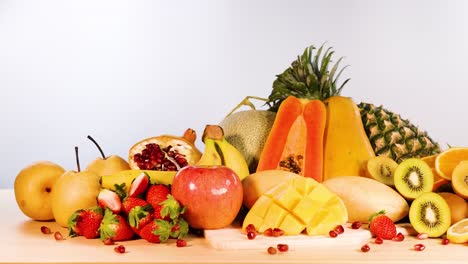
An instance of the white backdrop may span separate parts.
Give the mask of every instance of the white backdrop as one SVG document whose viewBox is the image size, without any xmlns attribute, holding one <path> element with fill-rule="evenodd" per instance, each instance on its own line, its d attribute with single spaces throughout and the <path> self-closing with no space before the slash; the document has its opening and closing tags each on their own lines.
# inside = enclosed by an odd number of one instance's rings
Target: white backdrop
<svg viewBox="0 0 468 264">
<path fill-rule="evenodd" d="M 218 123 L 246 95 L 268 96 L 273 80 L 309 45 L 319 45 L 325 42 L 334 47 L 337 57 L 345 55 L 346 77 L 352 78 L 342 94 L 356 99 L 381 104 L 411 120 L 443 145 L 468 146 L 468 120 L 467 116 L 468 50 L 468 2 L 464 1 L 242 1 L 41 1 L 5 1 L 0 1 L 0 188 L 12 188 L 14 179 L 21 168 L 37 160 L 52 160 L 68 169 L 75 169 L 74 146 L 79 145 L 82 167 L 98 156 L 98 151 L 86 137 L 89 133 L 99 141 L 107 154 L 116 154 L 126 157 L 129 148 L 142 138 L 164 134 L 180 134 L 188 127 L 195 128 L 200 136 L 205 125 Z M 196 146 L 204 148 L 199 138 Z"/>
</svg>

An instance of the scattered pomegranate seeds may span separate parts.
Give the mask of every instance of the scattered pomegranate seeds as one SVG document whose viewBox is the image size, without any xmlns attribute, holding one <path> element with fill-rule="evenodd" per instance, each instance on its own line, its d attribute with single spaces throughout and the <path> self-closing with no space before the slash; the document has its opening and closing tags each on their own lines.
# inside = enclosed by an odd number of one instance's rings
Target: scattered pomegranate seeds
<svg viewBox="0 0 468 264">
<path fill-rule="evenodd" d="M 342 234 L 344 233 L 344 229 L 342 225 L 337 225 L 334 230 L 336 232 L 338 233 L 336 234 Z"/>
<path fill-rule="evenodd" d="M 418 238 L 416 239 L 422 240 L 427 239 L 429 237 L 427 233 L 419 233 L 416 237 Z"/>
<path fill-rule="evenodd" d="M 40 229 L 43 234 L 51 234 L 51 232 L 50 228 L 49 228 L 45 226 L 41 226 L 41 227 Z"/>
<path fill-rule="evenodd" d="M 415 244 L 414 246 L 414 250 L 419 251 L 423 251 L 425 249 L 425 245 L 421 244 Z"/>
<path fill-rule="evenodd" d="M 356 221 L 352 223 L 351 228 L 354 229 L 359 229 L 362 225 L 363 224 L 359 221 Z"/>
<path fill-rule="evenodd" d="M 366 252 L 370 251 L 370 246 L 367 244 L 366 244 L 362 246 L 361 249 L 362 252 Z"/>
<path fill-rule="evenodd" d="M 289 246 L 286 244 L 278 244 L 277 247 L 278 251 L 283 252 L 287 252 L 289 250 Z"/>
<path fill-rule="evenodd" d="M 277 249 L 274 247 L 269 246 L 267 250 L 268 254 L 273 255 L 277 253 Z"/>
<path fill-rule="evenodd" d="M 256 232 L 252 231 L 248 231 L 247 233 L 247 237 L 250 241 L 251 240 L 255 239 L 256 235 Z"/>
<path fill-rule="evenodd" d="M 448 240 L 450 239 L 445 238 L 443 240 L 442 238 L 441 244 L 444 245 L 448 245 L 450 241 Z"/>
<path fill-rule="evenodd" d="M 379 237 L 376 237 L 375 241 L 373 242 L 376 244 L 382 244 L 383 243 L 383 239 Z"/>
<path fill-rule="evenodd" d="M 106 238 L 103 242 L 104 245 L 114 245 L 115 244 L 113 240 L 110 238 Z"/>
<path fill-rule="evenodd" d="M 54 237 L 56 241 L 64 240 L 63 236 L 62 235 L 59 231 L 57 231 L 54 233 Z"/>
<path fill-rule="evenodd" d="M 397 242 L 403 241 L 405 237 L 404 236 L 400 231 L 392 240 L 395 241 L 399 241 Z"/>
<path fill-rule="evenodd" d="M 246 228 L 246 232 L 253 231 L 251 232 L 256 232 L 256 229 L 254 225 L 252 224 L 248 224 Z"/>
<path fill-rule="evenodd" d="M 176 244 L 177 247 L 183 247 L 187 246 L 187 241 L 183 239 L 177 239 Z"/>
<path fill-rule="evenodd" d="M 125 246 L 121 245 L 117 245 L 119 246 L 114 247 L 114 251 L 121 254 L 124 253 L 125 253 L 126 249 L 125 250 Z"/>
<path fill-rule="evenodd" d="M 269 228 L 265 230 L 263 234 L 266 236 L 270 236 L 269 237 L 273 236 L 273 229 L 271 228 Z"/>
<path fill-rule="evenodd" d="M 272 231 L 272 235 L 275 237 L 278 237 L 284 235 L 284 231 L 282 229 L 278 228 L 274 228 Z"/>
<path fill-rule="evenodd" d="M 329 232 L 329 235 L 330 237 L 335 238 L 339 235 L 338 234 L 336 231 L 332 230 Z"/>
</svg>

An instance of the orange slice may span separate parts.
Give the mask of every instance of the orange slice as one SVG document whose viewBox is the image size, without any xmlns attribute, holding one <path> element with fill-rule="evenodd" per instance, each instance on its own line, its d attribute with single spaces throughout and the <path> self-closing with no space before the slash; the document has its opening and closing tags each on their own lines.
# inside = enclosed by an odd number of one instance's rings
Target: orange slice
<svg viewBox="0 0 468 264">
<path fill-rule="evenodd" d="M 447 180 L 451 180 L 452 176 L 452 173 L 454 169 L 461 161 L 468 160 L 468 147 L 458 147 L 456 148 L 451 148 L 443 152 L 438 155 L 435 161 L 435 169 L 439 175 L 441 177 Z"/>
<path fill-rule="evenodd" d="M 435 161 L 437 157 L 440 154 L 434 154 L 436 155 L 426 156 L 421 158 L 421 160 L 425 161 L 431 168 L 434 168 L 435 166 Z"/>
<path fill-rule="evenodd" d="M 447 238 L 453 243 L 466 243 L 468 240 L 468 218 L 466 218 L 452 225 L 447 231 Z"/>
</svg>

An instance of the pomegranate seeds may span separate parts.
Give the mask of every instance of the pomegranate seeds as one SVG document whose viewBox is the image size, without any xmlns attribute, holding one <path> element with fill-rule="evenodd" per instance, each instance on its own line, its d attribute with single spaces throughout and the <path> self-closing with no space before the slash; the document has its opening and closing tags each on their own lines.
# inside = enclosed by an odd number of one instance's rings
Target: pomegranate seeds
<svg viewBox="0 0 468 264">
<path fill-rule="evenodd" d="M 403 241 L 405 237 L 404 236 L 400 231 L 392 240 L 395 241 L 399 241 L 397 242 Z"/>
<path fill-rule="evenodd" d="M 423 251 L 425 249 L 425 245 L 423 244 L 415 244 L 414 246 L 414 250 L 417 251 Z"/>
<path fill-rule="evenodd" d="M 277 249 L 274 247 L 269 246 L 267 250 L 268 254 L 273 255 L 277 253 Z"/>
<path fill-rule="evenodd" d="M 126 249 L 125 250 L 125 246 L 121 245 L 117 245 L 119 246 L 114 247 L 114 251 L 120 254 L 125 253 Z"/>
<path fill-rule="evenodd" d="M 113 240 L 111 239 L 113 238 L 105 238 L 107 239 L 103 240 L 103 244 L 106 245 L 114 245 L 115 244 Z"/>
<path fill-rule="evenodd" d="M 337 225 L 334 230 L 337 234 L 342 234 L 344 233 L 344 229 L 342 225 Z"/>
<path fill-rule="evenodd" d="M 362 225 L 363 224 L 359 221 L 356 221 L 352 223 L 351 226 L 352 229 L 359 229 Z"/>
<path fill-rule="evenodd" d="M 256 235 L 256 232 L 254 231 L 250 231 L 248 232 L 247 233 L 247 237 L 250 241 L 251 240 L 255 239 Z"/>
<path fill-rule="evenodd" d="M 176 244 L 177 247 L 186 247 L 187 245 L 187 241 L 183 239 L 177 239 Z"/>
<path fill-rule="evenodd" d="M 366 244 L 362 246 L 361 249 L 362 252 L 366 252 L 370 251 L 370 246 L 367 244 Z"/>
<path fill-rule="evenodd" d="M 329 235 L 330 237 L 335 238 L 339 235 L 338 234 L 336 231 L 332 230 L 329 232 Z"/>
<path fill-rule="evenodd" d="M 252 224 L 248 224 L 246 228 L 246 232 L 252 231 L 256 232 L 256 229 L 254 225 Z"/>
<path fill-rule="evenodd" d="M 283 252 L 287 252 L 289 250 L 289 246 L 286 244 L 278 244 L 277 247 L 278 251 Z"/>
<path fill-rule="evenodd" d="M 49 228 L 45 226 L 41 226 L 41 227 L 40 229 L 43 234 L 50 234 L 52 233 L 50 229 L 51 228 Z"/>
<path fill-rule="evenodd" d="M 448 245 L 450 241 L 448 240 L 450 239 L 445 238 L 441 240 L 441 244 L 444 245 Z"/>
<path fill-rule="evenodd" d="M 377 244 L 382 244 L 383 243 L 383 239 L 379 237 L 376 237 L 374 243 Z"/>
<path fill-rule="evenodd" d="M 54 237 L 56 241 L 60 241 L 65 239 L 63 237 L 62 235 L 59 231 L 57 231 L 54 233 Z"/>
<path fill-rule="evenodd" d="M 274 228 L 272 232 L 273 237 L 278 237 L 284 235 L 284 231 L 282 229 L 278 228 Z"/>
</svg>

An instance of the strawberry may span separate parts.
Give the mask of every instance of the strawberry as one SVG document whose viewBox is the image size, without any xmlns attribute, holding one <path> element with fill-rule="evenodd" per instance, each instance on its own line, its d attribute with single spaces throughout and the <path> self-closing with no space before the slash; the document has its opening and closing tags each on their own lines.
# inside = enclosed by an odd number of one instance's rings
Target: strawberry
<svg viewBox="0 0 468 264">
<path fill-rule="evenodd" d="M 121 241 L 130 240 L 134 235 L 134 231 L 123 216 L 119 214 L 114 214 L 111 210 L 107 208 L 104 213 L 104 216 L 100 226 L 100 239 L 104 241 L 107 239 L 111 239 L 113 241 Z"/>
<path fill-rule="evenodd" d="M 108 208 L 114 213 L 119 213 L 121 209 L 121 200 L 117 193 L 113 191 L 106 189 L 102 189 L 99 193 L 97 198 L 99 206 L 100 206 L 104 209 Z"/>
<path fill-rule="evenodd" d="M 73 237 L 76 236 L 83 236 L 88 239 L 98 238 L 99 234 L 99 228 L 103 218 L 103 212 L 101 207 L 97 206 L 85 210 L 83 209 L 78 210 L 73 213 L 68 222 L 69 236 Z"/>
<path fill-rule="evenodd" d="M 145 206 L 136 206 L 131 209 L 128 215 L 128 221 L 134 232 L 139 235 L 142 228 L 153 220 L 153 216 L 152 212 L 153 210 L 152 205 L 148 204 Z"/>
<path fill-rule="evenodd" d="M 156 208 L 159 204 L 167 199 L 167 197 L 170 193 L 169 187 L 163 184 L 154 184 L 149 187 L 146 194 L 146 201 L 150 203 L 153 207 L 154 208 Z"/>
<path fill-rule="evenodd" d="M 150 182 L 150 179 L 147 173 L 143 172 L 135 178 L 132 182 L 129 189 L 128 194 L 129 197 L 135 197 L 145 192 Z"/>
<path fill-rule="evenodd" d="M 389 240 L 395 237 L 397 233 L 395 224 L 393 222 L 389 217 L 385 215 L 385 211 L 379 211 L 371 216 L 369 220 L 369 228 L 373 235 L 377 237 L 379 237 L 383 239 Z"/>
<path fill-rule="evenodd" d="M 139 206 L 143 207 L 151 204 L 148 203 L 148 202 L 140 198 L 132 197 L 128 197 L 124 199 L 122 203 L 122 211 L 127 215 L 128 215 L 131 209 L 137 206 Z"/>
<path fill-rule="evenodd" d="M 166 199 L 159 204 L 155 209 L 154 217 L 157 219 L 173 220 L 177 218 L 186 211 L 186 207 L 181 207 L 180 203 L 170 194 L 169 194 Z M 158 215 L 156 214 L 159 213 Z"/>
<path fill-rule="evenodd" d="M 173 238 L 180 239 L 184 237 L 188 234 L 189 229 L 189 225 L 188 224 L 184 218 L 181 217 L 174 220 L 173 221 L 173 225 L 171 229 L 170 237 Z"/>
<path fill-rule="evenodd" d="M 140 231 L 140 236 L 147 241 L 151 243 L 159 243 L 164 242 L 169 239 L 173 225 L 168 221 L 159 219 L 155 219 L 143 227 Z"/>
</svg>

